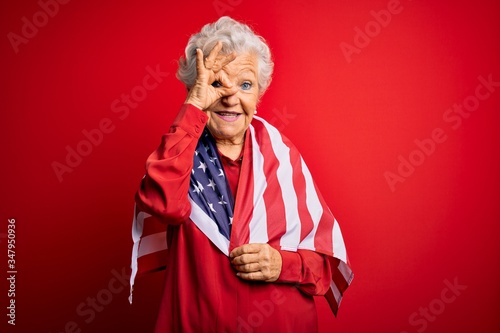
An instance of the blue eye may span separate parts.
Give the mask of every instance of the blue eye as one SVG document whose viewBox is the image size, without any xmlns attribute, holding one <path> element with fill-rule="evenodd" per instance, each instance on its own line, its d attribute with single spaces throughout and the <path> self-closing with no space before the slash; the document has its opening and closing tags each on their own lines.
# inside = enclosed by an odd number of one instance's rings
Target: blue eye
<svg viewBox="0 0 500 333">
<path fill-rule="evenodd" d="M 244 82 L 241 86 L 242 89 L 245 90 L 250 90 L 252 88 L 252 84 L 249 82 Z"/>
<path fill-rule="evenodd" d="M 216 88 L 222 87 L 222 84 L 218 81 L 214 81 L 211 85 Z"/>
</svg>

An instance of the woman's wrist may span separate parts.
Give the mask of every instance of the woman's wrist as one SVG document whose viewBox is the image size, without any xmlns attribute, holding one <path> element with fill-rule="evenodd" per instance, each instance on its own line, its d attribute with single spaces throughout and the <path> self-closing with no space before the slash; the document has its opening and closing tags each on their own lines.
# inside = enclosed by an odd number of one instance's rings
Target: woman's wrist
<svg viewBox="0 0 500 333">
<path fill-rule="evenodd" d="M 199 109 L 203 111 L 203 107 L 201 107 L 199 102 L 191 98 L 187 98 L 185 102 L 185 104 L 189 104 L 194 106 Z"/>
</svg>

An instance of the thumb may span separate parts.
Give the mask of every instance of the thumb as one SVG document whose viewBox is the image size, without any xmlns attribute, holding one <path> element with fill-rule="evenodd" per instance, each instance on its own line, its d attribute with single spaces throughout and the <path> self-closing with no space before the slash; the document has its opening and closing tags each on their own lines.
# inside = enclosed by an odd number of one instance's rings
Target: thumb
<svg viewBox="0 0 500 333">
<path fill-rule="evenodd" d="M 237 93 L 238 92 L 238 88 L 235 86 L 231 86 L 233 87 L 224 87 L 218 88 L 219 95 L 221 98 L 231 96 Z"/>
<path fill-rule="evenodd" d="M 238 87 L 233 85 L 224 72 L 221 71 L 221 72 L 218 79 L 222 86 L 217 89 L 220 91 L 220 97 L 222 97 L 229 96 L 234 94 L 238 91 Z"/>
</svg>

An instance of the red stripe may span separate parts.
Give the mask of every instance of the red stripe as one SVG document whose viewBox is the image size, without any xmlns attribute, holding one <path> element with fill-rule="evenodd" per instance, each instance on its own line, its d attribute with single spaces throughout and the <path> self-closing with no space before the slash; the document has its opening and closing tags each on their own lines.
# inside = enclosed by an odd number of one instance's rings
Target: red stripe
<svg viewBox="0 0 500 333">
<path fill-rule="evenodd" d="M 332 237 L 324 235 L 332 235 L 333 227 L 333 218 L 323 207 L 323 213 L 318 226 L 314 241 L 314 245 L 316 250 L 324 254 L 331 256 L 333 253 L 333 244 Z"/>
<path fill-rule="evenodd" d="M 330 288 L 329 290 L 325 295 L 325 297 L 330 306 L 331 309 L 335 316 L 337 316 L 339 305 L 337 302 L 337 301 L 334 296 L 333 292 Z"/>
<path fill-rule="evenodd" d="M 145 237 L 149 235 L 154 234 L 161 232 L 165 232 L 166 228 L 166 224 L 161 222 L 160 221 L 159 219 L 153 216 L 144 219 L 143 230 L 141 238 Z"/>
<path fill-rule="evenodd" d="M 283 141 L 287 146 L 290 150 L 290 158 L 293 171 L 293 184 L 297 197 L 298 209 L 299 217 L 301 224 L 301 231 L 300 240 L 302 240 L 314 229 L 314 224 L 311 215 L 307 206 L 306 193 L 306 181 L 302 169 L 301 157 L 298 151 L 292 143 L 286 137 L 282 135 Z"/>
<path fill-rule="evenodd" d="M 138 277 L 144 274 L 151 272 L 160 270 L 165 269 L 167 262 L 167 249 L 161 251 L 155 252 L 138 258 L 138 270 L 137 275 Z"/>
<path fill-rule="evenodd" d="M 251 156 L 252 152 L 252 142 L 249 129 L 246 134 L 244 151 L 245 151 L 242 162 L 238 184 L 238 193 L 235 199 L 235 203 L 233 221 L 230 240 L 230 252 L 237 247 L 249 243 L 250 238 L 249 235 L 248 221 L 250 221 L 253 215 L 254 178 L 253 171 L 253 165 Z"/>
<path fill-rule="evenodd" d="M 266 177 L 267 187 L 263 195 L 264 200 L 266 207 L 267 219 L 268 243 L 274 247 L 279 247 L 281 238 L 286 230 L 286 219 L 285 208 L 282 195 L 282 190 L 277 175 L 277 170 L 279 163 L 273 151 L 271 143 L 271 139 L 267 130 L 262 122 L 256 122 L 255 127 L 256 139 L 259 144 L 261 153 L 264 157 L 264 173 Z"/>
<path fill-rule="evenodd" d="M 341 293 L 342 294 L 348 287 L 349 286 L 348 281 L 347 282 L 338 267 L 338 265 L 342 264 L 339 259 L 335 258 L 330 258 L 330 262 L 332 274 L 332 279 L 335 284 Z"/>
<path fill-rule="evenodd" d="M 338 266 L 343 264 L 339 259 L 335 258 L 330 258 L 330 262 L 333 282 L 338 290 L 340 295 L 338 299 L 336 299 L 332 290 L 330 289 L 325 295 L 326 298 L 335 316 L 337 316 L 338 309 L 340 305 L 340 302 L 344 293 L 349 285 L 340 271 Z"/>
<path fill-rule="evenodd" d="M 333 234 L 334 218 L 324 200 L 315 183 L 314 182 L 316 192 L 320 201 L 321 205 L 323 209 L 323 213 L 319 223 L 315 238 L 315 248 L 327 255 L 332 256 L 333 254 Z"/>
</svg>

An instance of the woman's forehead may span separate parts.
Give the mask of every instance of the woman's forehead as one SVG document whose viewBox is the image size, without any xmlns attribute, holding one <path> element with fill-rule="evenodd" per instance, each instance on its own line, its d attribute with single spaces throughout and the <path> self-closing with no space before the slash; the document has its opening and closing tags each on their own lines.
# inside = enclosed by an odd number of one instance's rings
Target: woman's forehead
<svg viewBox="0 0 500 333">
<path fill-rule="evenodd" d="M 224 71 L 229 75 L 239 75 L 248 73 L 252 73 L 257 77 L 258 69 L 258 60 L 255 54 L 248 53 L 244 53 L 239 55 L 231 62 L 224 67 Z"/>
</svg>

